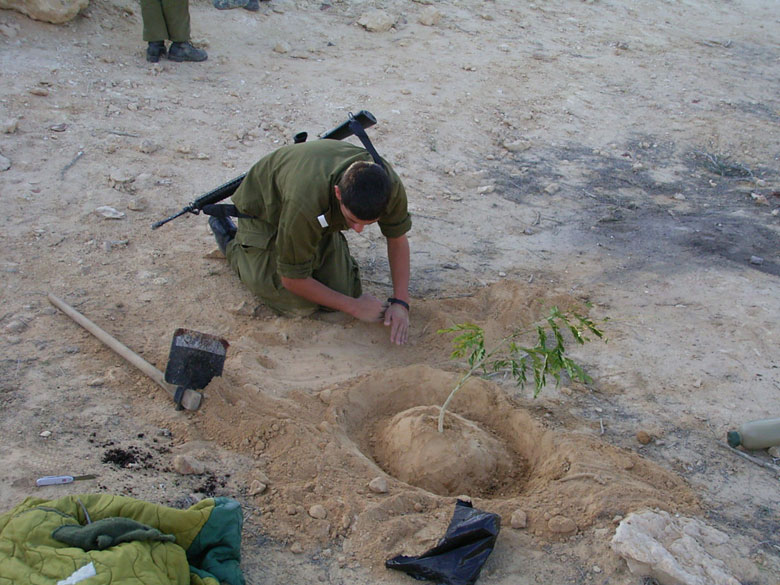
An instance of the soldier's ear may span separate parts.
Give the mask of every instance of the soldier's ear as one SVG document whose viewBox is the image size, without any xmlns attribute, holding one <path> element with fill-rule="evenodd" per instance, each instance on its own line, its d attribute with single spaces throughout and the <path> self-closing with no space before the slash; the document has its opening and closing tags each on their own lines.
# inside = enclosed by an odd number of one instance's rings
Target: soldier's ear
<svg viewBox="0 0 780 585">
<path fill-rule="evenodd" d="M 340 188 L 336 184 L 334 187 L 334 192 L 336 197 L 339 202 L 342 202 L 342 198 Z"/>
</svg>

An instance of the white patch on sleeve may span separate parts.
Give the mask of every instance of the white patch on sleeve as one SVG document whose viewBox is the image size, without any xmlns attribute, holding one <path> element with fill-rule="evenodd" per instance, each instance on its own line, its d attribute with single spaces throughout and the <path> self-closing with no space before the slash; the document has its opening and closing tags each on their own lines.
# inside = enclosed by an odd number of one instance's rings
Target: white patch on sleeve
<svg viewBox="0 0 780 585">
<path fill-rule="evenodd" d="M 82 567 L 72 574 L 66 579 L 58 581 L 56 585 L 73 585 L 94 576 L 97 574 L 94 566 L 91 561 L 89 564 Z"/>
<path fill-rule="evenodd" d="M 329 225 L 323 213 L 317 217 L 317 219 L 322 227 L 325 228 Z"/>
</svg>

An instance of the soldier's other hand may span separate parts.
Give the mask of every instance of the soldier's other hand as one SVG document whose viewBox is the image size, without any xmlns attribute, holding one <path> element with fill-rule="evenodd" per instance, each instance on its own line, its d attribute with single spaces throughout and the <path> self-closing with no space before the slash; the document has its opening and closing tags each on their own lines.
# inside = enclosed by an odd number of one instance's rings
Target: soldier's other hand
<svg viewBox="0 0 780 585">
<path fill-rule="evenodd" d="M 381 301 L 372 295 L 368 294 L 364 294 L 354 300 L 356 301 L 355 310 L 351 313 L 354 317 L 362 321 L 375 322 L 381 321 L 383 315 L 385 310 L 384 305 Z"/>
<path fill-rule="evenodd" d="M 409 318 L 409 312 L 403 305 L 396 303 L 392 303 L 385 309 L 384 318 L 384 325 L 390 327 L 390 337 L 391 343 L 400 344 L 404 344 L 408 341 Z"/>
</svg>

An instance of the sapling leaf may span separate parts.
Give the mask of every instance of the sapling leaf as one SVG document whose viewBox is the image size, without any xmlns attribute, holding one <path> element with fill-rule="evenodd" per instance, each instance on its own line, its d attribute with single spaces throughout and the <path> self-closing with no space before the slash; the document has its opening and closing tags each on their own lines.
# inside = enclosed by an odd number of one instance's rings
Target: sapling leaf
<svg viewBox="0 0 780 585">
<path fill-rule="evenodd" d="M 592 320 L 576 313 L 564 313 L 555 305 L 547 317 L 527 330 L 518 330 L 503 338 L 489 351 L 485 346 L 485 334 L 482 328 L 472 323 L 457 324 L 445 329 L 440 329 L 438 333 L 460 333 L 452 340 L 453 348 L 450 359 L 460 359 L 467 356 L 469 370 L 462 376 L 441 407 L 438 422 L 438 431 L 443 433 L 443 420 L 448 405 L 456 393 L 478 369 L 485 374 L 509 368 L 510 372 L 518 387 L 522 387 L 527 383 L 528 369 L 532 371 L 534 382 L 534 398 L 536 398 L 546 384 L 548 375 L 554 379 L 557 387 L 561 382 L 562 372 L 566 372 L 570 379 L 589 383 L 593 382 L 583 368 L 565 356 L 565 340 L 562 331 L 568 331 L 577 343 L 583 344 L 590 339 L 584 333 L 589 332 L 599 338 L 603 338 L 603 333 Z M 532 332 L 537 334 L 536 344 L 532 347 L 520 345 L 517 340 Z M 547 346 L 554 339 L 555 345 Z"/>
</svg>

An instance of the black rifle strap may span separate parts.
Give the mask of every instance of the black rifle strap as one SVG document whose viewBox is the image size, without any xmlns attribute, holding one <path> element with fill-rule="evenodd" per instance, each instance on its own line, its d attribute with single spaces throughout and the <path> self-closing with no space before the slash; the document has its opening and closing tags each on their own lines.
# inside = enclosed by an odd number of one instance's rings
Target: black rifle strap
<svg viewBox="0 0 780 585">
<path fill-rule="evenodd" d="M 208 204 L 203 206 L 202 211 L 204 214 L 216 217 L 228 217 L 249 218 L 253 218 L 253 216 L 242 213 L 238 211 L 235 205 L 229 204 Z"/>
<path fill-rule="evenodd" d="M 371 155 L 375 163 L 383 167 L 384 169 L 384 164 L 367 135 L 363 127 L 350 111 L 349 116 L 349 126 L 353 134 L 357 136 L 365 148 Z"/>
</svg>

